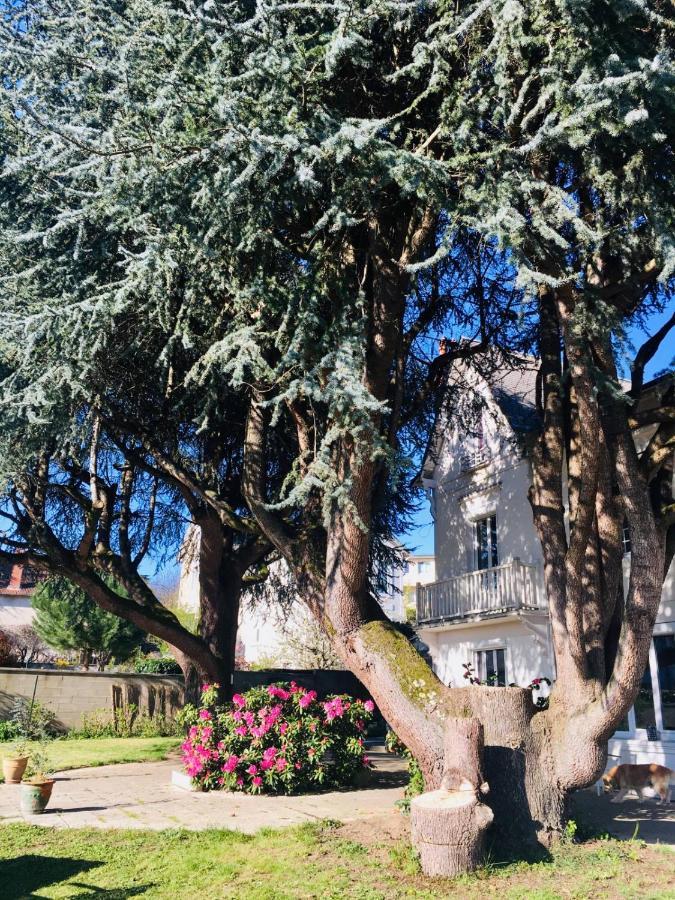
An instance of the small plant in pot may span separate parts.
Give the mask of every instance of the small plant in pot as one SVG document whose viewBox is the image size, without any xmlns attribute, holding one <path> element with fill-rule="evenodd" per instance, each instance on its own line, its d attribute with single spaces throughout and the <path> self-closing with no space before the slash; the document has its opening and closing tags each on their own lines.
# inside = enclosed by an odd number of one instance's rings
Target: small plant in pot
<svg viewBox="0 0 675 900">
<path fill-rule="evenodd" d="M 43 813 L 50 799 L 54 783 L 54 778 L 50 773 L 51 765 L 49 757 L 41 746 L 37 751 L 32 753 L 27 778 L 21 783 L 21 809 L 24 814 L 39 814 Z"/>
<path fill-rule="evenodd" d="M 29 752 L 27 743 L 23 739 L 12 744 L 8 754 L 3 758 L 2 765 L 4 780 L 6 784 L 17 784 L 21 782 L 29 760 Z"/>
</svg>

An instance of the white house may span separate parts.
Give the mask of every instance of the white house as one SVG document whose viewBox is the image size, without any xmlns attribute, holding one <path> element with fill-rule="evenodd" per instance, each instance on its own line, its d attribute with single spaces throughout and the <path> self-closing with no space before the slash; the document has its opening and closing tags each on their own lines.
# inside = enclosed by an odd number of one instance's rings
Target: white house
<svg viewBox="0 0 675 900">
<path fill-rule="evenodd" d="M 415 588 L 419 584 L 427 584 L 436 580 L 435 556 L 431 554 L 424 554 L 412 553 L 407 556 L 403 571 L 402 584 L 404 588 L 409 587 Z"/>
<path fill-rule="evenodd" d="M 555 679 L 555 665 L 543 583 L 541 550 L 527 496 L 532 474 L 528 451 L 534 435 L 536 362 L 526 360 L 521 370 L 504 372 L 490 388 L 479 376 L 457 371 L 456 376 L 466 395 L 460 415 L 450 416 L 439 424 L 423 464 L 420 478 L 430 497 L 434 519 L 436 581 L 416 587 L 417 629 L 420 637 L 429 647 L 434 669 L 444 683 L 456 686 L 464 683 L 464 664 L 470 664 L 481 681 L 526 686 L 539 676 Z M 626 762 L 657 762 L 675 768 L 675 563 L 667 574 L 654 632 L 650 660 L 639 696 L 624 728 L 610 743 L 610 753 Z M 653 402 L 658 404 L 664 389 L 672 383 L 672 374 L 648 385 Z M 650 434 L 637 433 L 636 443 L 640 449 Z M 460 429 L 454 422 L 472 423 Z M 631 552 L 627 535 L 624 551 Z"/>
<path fill-rule="evenodd" d="M 237 655 L 248 665 L 273 665 L 277 667 L 302 668 L 325 667 L 318 665 L 322 658 L 327 659 L 333 655 L 327 640 L 321 636 L 304 604 L 298 602 L 282 604 L 275 599 L 272 586 L 265 597 L 253 599 L 244 595 L 240 608 L 237 638 Z M 181 568 L 178 603 L 188 610 L 197 611 L 199 607 L 199 563 L 196 536 L 196 526 L 192 525 L 187 531 L 180 554 Z M 395 568 L 385 574 L 379 581 L 377 598 L 389 620 L 401 622 L 406 621 L 403 588 L 403 568 Z M 276 579 L 284 579 L 285 563 L 274 563 Z M 311 663 L 312 658 L 317 661 L 317 666 Z"/>
<path fill-rule="evenodd" d="M 3 561 L 0 565 L 0 631 L 8 633 L 15 633 L 32 624 L 34 613 L 31 603 L 31 598 L 37 583 L 36 573 L 30 567 Z"/>
</svg>

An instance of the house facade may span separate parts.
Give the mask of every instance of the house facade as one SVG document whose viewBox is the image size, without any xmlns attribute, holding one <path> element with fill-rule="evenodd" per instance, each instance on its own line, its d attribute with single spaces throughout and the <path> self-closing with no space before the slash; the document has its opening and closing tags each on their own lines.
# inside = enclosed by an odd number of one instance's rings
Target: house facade
<svg viewBox="0 0 675 900">
<path fill-rule="evenodd" d="M 34 611 L 31 604 L 31 599 L 37 584 L 37 573 L 29 567 L 3 560 L 0 564 L 0 631 L 8 633 L 16 633 L 33 623 Z"/>
<path fill-rule="evenodd" d="M 536 678 L 555 679 L 555 663 L 543 578 L 543 559 L 527 495 L 533 477 L 529 455 L 536 427 L 535 393 L 536 362 L 525 360 L 522 369 L 506 372 L 489 385 L 479 377 L 463 371 L 456 373 L 457 383 L 469 396 L 464 407 L 440 423 L 424 462 L 420 479 L 430 498 L 434 520 L 436 580 L 416 587 L 417 632 L 429 648 L 435 673 L 446 685 L 463 685 L 466 663 L 481 681 L 501 685 L 528 686 Z M 635 707 L 610 743 L 609 754 L 623 762 L 656 762 L 675 768 L 675 563 L 667 575 L 654 631 L 649 663 Z M 671 377 L 651 383 L 650 399 L 657 404 Z M 624 569 L 627 588 L 630 544 L 627 532 L 624 541 Z M 639 450 L 644 446 L 651 433 L 647 430 L 634 435 Z"/>
<path fill-rule="evenodd" d="M 273 576 L 272 584 L 263 588 L 264 596 L 243 595 L 240 606 L 237 636 L 237 658 L 248 666 L 276 668 L 324 668 L 339 664 L 327 641 L 321 634 L 305 605 L 298 602 L 290 602 L 287 596 L 282 603 L 275 595 L 275 584 L 282 582 L 287 585 L 290 581 L 285 564 L 277 562 L 271 567 Z M 197 526 L 191 525 L 187 530 L 180 555 L 181 570 L 177 603 L 193 612 L 199 611 L 199 562 Z M 406 621 L 403 587 L 404 571 L 402 567 L 393 567 L 378 579 L 377 598 L 389 620 L 399 622 Z"/>
</svg>

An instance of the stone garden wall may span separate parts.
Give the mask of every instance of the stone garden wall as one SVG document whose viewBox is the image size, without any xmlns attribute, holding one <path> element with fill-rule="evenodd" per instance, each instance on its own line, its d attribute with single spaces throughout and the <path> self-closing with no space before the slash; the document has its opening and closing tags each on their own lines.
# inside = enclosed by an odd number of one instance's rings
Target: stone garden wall
<svg viewBox="0 0 675 900">
<path fill-rule="evenodd" d="M 32 668 L 0 668 L 0 720 L 8 719 L 15 696 L 20 696 L 30 700 L 35 689 L 35 698 L 50 709 L 56 718 L 57 724 L 65 730 L 82 727 L 82 715 L 103 709 L 109 712 L 134 704 L 141 713 L 152 715 L 159 713 L 171 719 L 184 703 L 184 686 L 182 676 L 102 672 L 89 672 Z M 364 700 L 369 698 L 368 692 L 351 672 L 339 670 L 307 670 L 276 669 L 256 671 L 236 671 L 234 677 L 234 690 L 242 692 L 253 686 L 294 680 L 309 690 L 316 690 L 320 698 L 330 694 L 347 693 Z"/>
<path fill-rule="evenodd" d="M 0 720 L 8 718 L 15 697 L 20 696 L 30 700 L 35 689 L 35 698 L 53 712 L 59 725 L 65 730 L 81 727 L 83 714 L 102 709 L 112 712 L 113 709 L 135 704 L 139 711 L 151 715 L 161 713 L 171 718 L 183 706 L 184 690 L 182 677 L 165 675 L 85 672 L 57 670 L 0 668 Z"/>
</svg>

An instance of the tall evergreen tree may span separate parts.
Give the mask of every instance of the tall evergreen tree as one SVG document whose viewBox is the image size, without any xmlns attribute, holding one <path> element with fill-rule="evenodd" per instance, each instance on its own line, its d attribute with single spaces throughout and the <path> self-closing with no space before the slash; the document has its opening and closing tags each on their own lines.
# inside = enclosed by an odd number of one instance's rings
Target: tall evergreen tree
<svg viewBox="0 0 675 900">
<path fill-rule="evenodd" d="M 133 625 L 118 616 L 106 612 L 67 578 L 52 577 L 40 583 L 31 600 L 32 606 L 37 612 L 35 620 L 35 631 L 53 649 L 80 651 L 81 662 L 88 668 L 95 654 L 100 672 L 113 659 L 120 663 L 129 658 L 140 645 L 144 634 Z"/>
<path fill-rule="evenodd" d="M 90 385 L 118 355 L 129 366 L 137 359 L 167 385 L 174 351 L 197 351 L 179 378 L 196 434 L 210 433 L 226 398 L 246 419 L 233 446 L 248 523 L 288 562 L 302 597 L 418 760 L 430 788 L 443 779 L 445 752 L 474 742 L 461 764 L 481 799 L 474 759 L 484 726 L 485 764 L 496 828 L 504 840 L 549 839 L 561 830 L 568 792 L 595 781 L 605 761 L 607 739 L 633 701 L 643 673 L 673 532 L 668 477 L 675 427 L 672 403 L 656 416 L 640 408 L 644 366 L 668 331 L 657 332 L 633 358 L 633 389 L 627 398 L 617 378 L 626 328 L 651 308 L 663 307 L 673 270 L 672 211 L 667 179 L 672 167 L 672 25 L 666 2 L 589 0 L 484 0 L 449 4 L 363 0 L 348 4 L 181 2 L 73 0 L 62 8 L 41 0 L 8 3 L 2 25 L 5 66 L 3 132 L 6 142 L 0 251 L 5 321 L 2 470 L 12 499 L 10 544 L 46 565 L 64 557 L 50 520 L 51 497 L 64 490 L 47 477 L 62 451 L 97 420 L 74 410 L 100 409 Z M 535 456 L 534 515 L 543 543 L 558 676 L 549 710 L 535 710 L 526 690 L 447 689 L 384 617 L 371 591 L 372 564 L 390 524 L 386 500 L 409 501 L 410 452 L 424 441 L 447 366 L 458 358 L 479 365 L 488 344 L 499 362 L 532 334 L 541 357 L 540 434 Z M 634 548 L 628 597 L 618 599 L 620 527 L 626 515 Z M 638 424 L 656 429 L 642 458 L 636 456 L 631 429 Z M 428 349 L 441 328 L 455 339 L 437 359 Z M 564 481 L 570 484 L 570 534 L 564 529 Z M 277 465 L 278 446 L 289 449 L 290 465 Z M 124 614 L 144 614 L 141 595 Z M 94 483 L 83 507 L 99 503 Z M 162 335 L 148 353 L 151 333 Z"/>
</svg>

